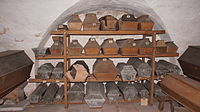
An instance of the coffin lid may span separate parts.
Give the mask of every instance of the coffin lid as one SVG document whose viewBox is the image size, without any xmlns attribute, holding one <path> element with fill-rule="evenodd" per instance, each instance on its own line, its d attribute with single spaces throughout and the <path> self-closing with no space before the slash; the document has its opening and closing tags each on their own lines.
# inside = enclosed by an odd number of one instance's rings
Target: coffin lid
<svg viewBox="0 0 200 112">
<path fill-rule="evenodd" d="M 116 42 L 120 49 L 121 48 L 125 48 L 136 47 L 136 42 L 134 42 L 134 39 L 130 38 L 126 39 L 120 39 L 116 40 Z"/>
<path fill-rule="evenodd" d="M 100 21 L 111 20 L 113 20 L 117 22 L 117 19 L 113 16 L 111 15 L 107 15 L 102 17 L 98 20 Z"/>
<path fill-rule="evenodd" d="M 152 44 L 149 39 L 137 39 L 135 40 L 137 47 L 146 48 L 152 47 Z"/>
<path fill-rule="evenodd" d="M 149 17 L 149 15 L 143 15 L 137 18 L 137 22 L 153 22 Z"/>
<path fill-rule="evenodd" d="M 99 48 L 100 50 L 100 46 L 97 42 L 95 38 L 90 38 L 86 44 L 84 48 Z"/>
<path fill-rule="evenodd" d="M 103 48 L 119 48 L 117 44 L 113 39 L 114 38 L 107 38 L 109 39 L 105 39 L 101 46 Z"/>
<path fill-rule="evenodd" d="M 72 41 L 69 46 L 70 47 L 76 48 L 74 47 L 78 48 L 82 48 L 81 44 L 77 41 L 79 40 L 72 40 Z"/>
<path fill-rule="evenodd" d="M 69 23 L 78 22 L 82 23 L 81 18 L 80 20 L 79 15 L 75 14 L 73 15 L 72 15 L 68 22 Z"/>
<path fill-rule="evenodd" d="M 87 13 L 83 22 L 83 24 L 95 23 L 99 24 L 100 23 L 98 19 L 99 18 L 97 18 L 95 13 L 88 13 L 88 15 Z"/>
<path fill-rule="evenodd" d="M 165 42 L 163 41 L 165 40 L 157 40 L 156 43 L 156 47 L 166 47 L 167 46 Z"/>
<path fill-rule="evenodd" d="M 178 48 L 174 42 L 173 41 L 169 41 L 167 42 L 166 43 L 167 47 L 173 48 L 177 48 L 178 50 Z"/>
</svg>

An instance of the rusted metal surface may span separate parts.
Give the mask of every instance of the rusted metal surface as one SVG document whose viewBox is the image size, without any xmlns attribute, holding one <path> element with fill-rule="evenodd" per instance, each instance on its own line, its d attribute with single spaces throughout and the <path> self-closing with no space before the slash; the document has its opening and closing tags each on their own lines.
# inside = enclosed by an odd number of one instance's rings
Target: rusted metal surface
<svg viewBox="0 0 200 112">
<path fill-rule="evenodd" d="M 138 53 L 138 48 L 135 46 L 137 45 L 135 41 L 134 43 L 134 39 L 128 38 L 130 39 L 122 39 L 116 40 L 116 42 L 119 47 L 119 53 L 122 55 L 137 55 Z"/>
<path fill-rule="evenodd" d="M 100 23 L 100 30 L 113 30 L 111 31 L 115 30 L 118 30 L 118 20 L 114 17 L 110 15 L 105 15 L 107 16 L 102 17 L 99 19 Z"/>
<path fill-rule="evenodd" d="M 92 13 L 88 13 L 88 15 L 87 13 L 83 22 L 83 30 L 93 31 L 91 30 L 95 31 L 98 31 L 100 28 L 100 23 L 96 16 L 96 14 Z"/>
<path fill-rule="evenodd" d="M 181 67 L 183 71 L 183 73 L 189 77 L 197 80 L 200 81 L 200 58 L 199 60 L 200 56 L 200 46 L 189 46 L 186 51 L 182 54 L 178 60 Z"/>
<path fill-rule="evenodd" d="M 146 31 L 151 30 L 152 30 L 154 25 L 154 22 L 150 19 L 148 15 L 143 15 L 137 18 L 137 22 L 139 22 L 138 29 L 141 30 L 148 30 Z"/>
<path fill-rule="evenodd" d="M 62 101 L 64 97 L 64 85 L 62 85 L 58 90 L 55 96 L 54 102 L 55 101 Z"/>
<path fill-rule="evenodd" d="M 35 90 L 33 91 L 29 97 L 30 104 L 31 103 L 37 103 L 41 101 L 44 94 L 47 88 L 47 84 L 45 83 L 41 83 L 41 84 L 37 86 Z"/>
<path fill-rule="evenodd" d="M 87 64 L 82 60 L 79 60 L 77 61 L 73 64 L 72 65 L 69 69 L 69 71 L 67 73 L 68 78 L 72 81 L 74 80 L 82 82 L 85 82 L 86 79 L 89 74 L 89 68 Z"/>
<path fill-rule="evenodd" d="M 137 72 L 132 65 L 124 63 L 119 63 L 118 62 L 117 67 L 120 73 L 120 75 L 123 81 L 132 80 L 134 80 L 136 76 Z"/>
<path fill-rule="evenodd" d="M 100 46 L 97 42 L 95 38 L 90 38 L 84 47 L 85 54 L 88 55 L 99 55 L 101 47 Z"/>
<path fill-rule="evenodd" d="M 164 65 L 157 62 L 155 62 L 155 71 L 157 76 L 162 76 L 166 75 L 169 71 L 166 67 L 165 65 L 164 67 Z M 152 61 L 150 60 L 149 59 L 147 63 L 151 66 L 152 65 Z"/>
<path fill-rule="evenodd" d="M 163 93 L 161 88 L 158 83 L 156 85 L 154 82 L 154 97 L 162 97 L 166 95 Z M 150 92 L 150 81 L 146 81 L 144 84 L 144 85 Z"/>
<path fill-rule="evenodd" d="M 68 53 L 70 55 L 81 55 L 82 53 L 83 48 L 82 45 L 77 41 L 79 40 L 72 40 L 72 41 L 69 46 Z"/>
<path fill-rule="evenodd" d="M 161 87 L 164 92 L 165 93 L 173 99 L 180 103 L 181 104 L 185 106 L 185 107 L 193 112 L 199 112 L 200 108 L 200 82 L 197 81 L 186 77 L 181 76 L 177 74 L 170 74 L 163 78 L 160 83 Z"/>
<path fill-rule="evenodd" d="M 67 23 L 68 25 L 68 29 L 70 30 L 77 31 L 81 30 L 82 26 L 82 22 L 80 18 L 79 19 L 79 15 L 75 14 L 73 15 L 72 15 L 70 19 Z"/>
<path fill-rule="evenodd" d="M 56 84 L 58 83 L 51 83 L 46 90 L 46 91 L 43 97 L 42 101 L 46 102 L 44 103 L 49 103 L 53 102 L 56 94 L 59 88 L 60 87 Z"/>
<path fill-rule="evenodd" d="M 118 73 L 118 71 L 114 64 L 112 63 L 114 62 L 109 59 L 103 58 L 105 59 L 97 59 L 94 64 L 93 67 L 93 71 L 94 75 L 97 80 L 114 80 L 116 77 Z"/>
<path fill-rule="evenodd" d="M 166 42 L 167 48 L 167 53 L 177 53 L 178 47 L 173 41 L 168 41 L 170 42 Z"/>
<path fill-rule="evenodd" d="M 168 73 L 173 73 L 180 74 L 181 70 L 178 66 L 174 64 L 164 60 L 160 60 L 156 63 L 159 64 L 160 64 L 166 67 L 167 70 L 168 68 Z"/>
<path fill-rule="evenodd" d="M 119 50 L 119 48 L 117 44 L 113 39 L 114 38 L 107 38 L 109 39 L 105 39 L 101 46 L 103 54 L 106 55 L 117 55 Z"/>
<path fill-rule="evenodd" d="M 138 82 L 135 82 L 134 85 L 137 90 L 140 97 L 141 98 L 149 98 L 149 92 L 144 86 L 144 85 Z"/>
<path fill-rule="evenodd" d="M 83 102 L 84 96 L 84 89 L 85 85 L 82 83 L 76 83 L 69 89 L 68 94 L 68 101 L 71 103 L 79 103 Z"/>
<path fill-rule="evenodd" d="M 39 78 L 42 79 L 50 79 L 50 78 L 52 74 L 52 70 L 53 72 L 54 66 L 50 63 L 46 63 L 42 65 L 38 68 L 38 69 L 37 73 Z"/>
<path fill-rule="evenodd" d="M 55 67 L 52 72 L 52 76 L 50 76 L 54 79 L 62 79 L 62 78 L 64 74 L 64 63 L 62 62 L 58 62 L 56 66 Z"/>
<path fill-rule="evenodd" d="M 64 37 L 54 36 L 52 38 L 54 42 L 52 46 L 50 48 L 51 55 L 59 55 L 57 56 L 63 55 L 64 48 L 63 47 L 63 38 Z"/>
<path fill-rule="evenodd" d="M 167 52 L 167 46 L 165 42 L 163 41 L 165 40 L 157 40 L 156 43 L 156 52 L 157 54 L 162 53 L 160 54 L 165 53 Z"/>
<path fill-rule="evenodd" d="M 146 63 L 138 58 L 129 58 L 128 62 L 127 63 L 132 65 L 137 71 L 137 75 L 140 77 L 149 77 L 151 74 L 151 70 L 152 70 L 148 63 Z"/>
<path fill-rule="evenodd" d="M 49 48 L 32 48 L 32 50 L 37 58 L 39 56 L 44 56 L 50 54 L 51 54 Z"/>
<path fill-rule="evenodd" d="M 129 85 L 127 82 L 118 82 L 118 84 L 117 84 L 124 97 L 124 99 L 129 101 L 137 98 L 138 96 L 138 92 L 134 85 L 130 83 Z"/>
<path fill-rule="evenodd" d="M 0 98 L 1 98 L 6 95 L 13 90 L 18 86 L 24 82 L 30 77 L 30 73 L 32 68 L 33 63 L 31 59 L 27 56 L 25 52 L 21 50 L 8 50 L 10 51 L 5 51 L 0 53 L 0 64 L 1 62 L 0 71 Z"/>
<path fill-rule="evenodd" d="M 126 30 L 124 31 L 131 30 L 137 30 L 138 28 L 138 22 L 136 22 L 136 17 L 135 19 L 134 15 L 130 14 L 125 14 L 120 18 L 119 23 L 119 30 Z"/>
<path fill-rule="evenodd" d="M 139 50 L 139 54 L 152 54 L 153 53 L 153 49 L 152 42 L 151 43 L 149 39 L 137 39 L 135 40 L 136 44 L 136 48 L 137 46 Z"/>
<path fill-rule="evenodd" d="M 89 107 L 92 108 L 97 108 L 102 107 L 106 99 L 105 91 L 103 83 L 95 82 L 88 82 L 86 85 L 86 93 L 85 100 Z"/>
<path fill-rule="evenodd" d="M 110 102 L 115 101 L 116 102 L 122 99 L 123 97 L 121 92 L 120 92 L 118 87 L 116 83 L 114 82 L 108 82 L 106 85 L 106 95 L 109 101 L 112 101 Z"/>
</svg>

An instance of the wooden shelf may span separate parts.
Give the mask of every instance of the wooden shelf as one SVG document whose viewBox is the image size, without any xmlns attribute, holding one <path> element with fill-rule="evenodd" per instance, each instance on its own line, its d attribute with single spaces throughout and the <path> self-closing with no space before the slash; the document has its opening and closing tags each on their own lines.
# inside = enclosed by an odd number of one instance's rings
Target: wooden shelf
<svg viewBox="0 0 200 112">
<path fill-rule="evenodd" d="M 51 79 L 44 80 L 42 79 L 35 79 L 31 78 L 27 81 L 30 83 L 49 83 L 56 82 L 56 83 L 60 82 L 64 82 L 64 79 L 59 80 Z"/>
<path fill-rule="evenodd" d="M 99 58 L 124 58 L 137 57 L 141 57 L 142 59 L 142 57 L 146 58 L 144 57 L 149 58 L 153 56 L 151 55 L 133 55 L 129 56 L 115 55 L 102 55 L 104 54 L 96 55 L 86 55 L 82 54 L 84 55 L 71 56 L 67 56 L 67 58 L 72 59 L 84 59 Z M 35 58 L 39 60 L 46 59 L 64 59 L 64 56 L 57 56 L 47 55 L 45 56 L 39 56 Z M 175 57 L 180 55 L 177 53 L 172 54 L 168 53 L 163 53 L 165 54 L 156 54 L 156 57 Z"/>
<path fill-rule="evenodd" d="M 51 35 L 62 35 L 66 32 L 68 35 L 145 35 L 160 34 L 165 34 L 165 30 L 161 30 L 147 31 L 139 31 L 141 30 L 133 31 L 75 31 L 63 30 L 59 30 L 57 31 L 53 31 L 52 30 Z"/>
</svg>

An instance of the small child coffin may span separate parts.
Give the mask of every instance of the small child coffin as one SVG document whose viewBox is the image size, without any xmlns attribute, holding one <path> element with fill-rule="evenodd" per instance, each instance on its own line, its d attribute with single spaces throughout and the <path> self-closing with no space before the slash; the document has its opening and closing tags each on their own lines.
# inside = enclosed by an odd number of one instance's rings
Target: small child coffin
<svg viewBox="0 0 200 112">
<path fill-rule="evenodd" d="M 95 38 L 90 38 L 84 48 L 85 55 L 99 55 L 100 51 L 100 49 L 101 49 L 99 44 L 97 42 Z"/>
<path fill-rule="evenodd" d="M 105 39 L 101 46 L 103 54 L 106 55 L 117 55 L 119 50 L 119 48 L 117 44 L 113 39 L 114 38 L 107 38 L 109 39 Z"/>
<path fill-rule="evenodd" d="M 86 15 L 86 16 L 83 22 L 83 30 L 87 31 L 86 30 L 90 31 L 94 30 L 92 31 L 98 31 L 100 27 L 100 23 L 96 16 L 97 15 L 93 13 L 89 13 L 87 14 Z"/>
<path fill-rule="evenodd" d="M 109 30 L 113 31 L 118 30 L 118 20 L 114 17 L 110 15 L 105 15 L 107 16 L 102 17 L 99 19 L 100 23 L 100 30 L 108 30 L 109 32 Z"/>
<path fill-rule="evenodd" d="M 77 41 L 79 40 L 72 40 L 72 41 L 69 46 L 68 53 L 70 55 L 76 56 L 77 55 L 82 55 L 82 52 L 83 48 L 79 42 Z"/>
<path fill-rule="evenodd" d="M 68 29 L 71 30 L 77 31 L 78 29 L 78 31 L 81 30 L 82 26 L 82 22 L 80 18 L 79 19 L 79 15 L 75 14 L 76 15 L 72 15 L 72 16 L 67 23 L 68 25 Z"/>
</svg>

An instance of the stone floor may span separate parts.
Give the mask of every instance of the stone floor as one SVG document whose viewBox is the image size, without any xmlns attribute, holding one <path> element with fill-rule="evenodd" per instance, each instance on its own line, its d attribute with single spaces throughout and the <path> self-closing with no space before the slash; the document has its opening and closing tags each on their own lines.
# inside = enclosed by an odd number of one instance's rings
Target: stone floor
<svg viewBox="0 0 200 112">
<path fill-rule="evenodd" d="M 85 104 L 77 104 L 69 105 L 68 109 L 66 109 L 65 110 L 64 105 L 31 105 L 27 106 L 23 112 L 159 112 L 158 107 L 158 103 L 153 104 L 155 105 L 149 106 L 141 106 L 140 104 L 132 103 L 122 103 L 118 104 L 106 104 L 100 109 L 89 109 L 87 105 Z M 189 112 L 189 111 L 182 107 L 175 107 L 175 112 Z M 166 103 L 165 106 L 164 110 L 161 112 L 170 112 L 169 105 L 170 104 Z"/>
</svg>

